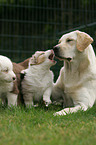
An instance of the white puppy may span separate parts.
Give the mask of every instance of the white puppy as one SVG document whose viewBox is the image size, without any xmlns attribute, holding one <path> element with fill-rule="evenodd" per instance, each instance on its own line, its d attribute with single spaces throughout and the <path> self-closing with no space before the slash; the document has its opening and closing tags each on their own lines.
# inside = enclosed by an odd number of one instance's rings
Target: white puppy
<svg viewBox="0 0 96 145">
<path fill-rule="evenodd" d="M 24 101 L 26 106 L 35 106 L 34 103 L 38 103 L 38 101 L 39 103 L 42 98 L 45 103 L 47 107 L 51 102 L 50 98 L 53 84 L 53 74 L 51 70 L 50 72 L 50 67 L 54 65 L 55 65 L 56 62 L 52 59 L 54 59 L 54 54 L 53 50 L 49 50 L 47 51 L 37 51 L 32 57 L 29 62 L 29 66 L 28 69 L 21 71 L 21 75 L 23 73 L 25 73 L 24 79 L 22 81 L 22 90 Z"/>
<path fill-rule="evenodd" d="M 11 90 L 12 92 L 13 86 L 13 81 L 15 81 L 16 77 L 13 71 L 13 67 L 12 63 L 10 59 L 4 56 L 0 55 L 0 96 L 3 104 L 7 103 L 6 102 L 6 98 L 8 102 L 8 106 L 15 105 L 17 104 L 17 95 L 12 93 Z"/>
<path fill-rule="evenodd" d="M 87 34 L 83 32 L 81 32 L 77 30 L 70 33 L 64 35 L 60 38 L 59 43 L 59 44 L 54 47 L 54 51 L 57 58 L 64 61 L 64 67 L 61 68 L 60 74 L 55 84 L 53 89 L 52 96 L 53 101 L 57 101 L 63 98 L 63 102 L 65 107 L 72 107 L 70 108 L 66 108 L 54 114 L 55 115 L 65 115 L 68 113 L 76 112 L 76 111 L 81 109 L 86 110 L 89 108 L 87 107 L 92 107 L 95 102 L 96 98 L 96 58 L 91 44 L 93 41 L 93 39 Z"/>
</svg>

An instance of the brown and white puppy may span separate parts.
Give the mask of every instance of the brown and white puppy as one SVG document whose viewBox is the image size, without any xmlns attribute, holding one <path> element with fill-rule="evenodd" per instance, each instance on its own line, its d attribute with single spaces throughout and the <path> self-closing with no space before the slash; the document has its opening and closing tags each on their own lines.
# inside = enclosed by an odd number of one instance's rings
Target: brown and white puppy
<svg viewBox="0 0 96 145">
<path fill-rule="evenodd" d="M 25 104 L 27 107 L 31 106 L 35 106 L 34 104 L 38 103 L 43 100 L 45 103 L 47 107 L 51 102 L 50 98 L 52 90 L 53 84 L 53 74 L 51 70 L 50 72 L 50 67 L 54 65 L 55 65 L 56 62 L 52 59 L 54 59 L 54 54 L 53 50 L 50 50 L 46 51 L 37 51 L 32 57 L 29 62 L 29 66 L 28 69 L 26 69 L 20 72 L 25 74 L 24 79 L 23 79 L 21 84 L 23 95 L 24 100 Z"/>
<path fill-rule="evenodd" d="M 96 59 L 94 51 L 91 44 L 93 41 L 93 40 L 88 34 L 77 30 L 64 35 L 60 38 L 59 43 L 54 47 L 54 51 L 57 58 L 60 60 L 64 61 L 64 65 L 61 69 L 60 74 L 53 88 L 52 95 L 53 101 L 57 101 L 61 99 L 62 98 L 64 106 L 67 107 L 71 107 L 72 108 L 66 108 L 60 111 L 55 113 L 54 115 L 65 115 L 69 113 L 76 112 L 81 109 L 85 110 L 84 111 L 88 109 L 88 107 L 92 107 L 96 100 Z M 75 106 L 73 107 L 70 106 Z"/>
<path fill-rule="evenodd" d="M 16 75 L 16 79 L 17 78 L 15 82 L 14 83 L 12 93 L 16 94 L 18 96 L 17 103 L 18 105 L 23 104 L 24 104 L 22 93 L 21 88 L 21 75 L 20 74 L 22 70 L 27 69 L 29 61 L 30 58 L 29 58 L 25 60 L 24 61 L 19 63 L 14 63 L 13 61 L 13 70 Z"/>
</svg>

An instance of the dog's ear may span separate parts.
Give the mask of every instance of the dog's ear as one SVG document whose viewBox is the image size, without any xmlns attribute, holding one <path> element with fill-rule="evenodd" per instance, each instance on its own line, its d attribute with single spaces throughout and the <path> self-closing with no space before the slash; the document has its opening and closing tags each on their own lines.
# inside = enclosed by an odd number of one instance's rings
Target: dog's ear
<svg viewBox="0 0 96 145">
<path fill-rule="evenodd" d="M 30 65 L 34 65 L 39 64 L 45 61 L 45 58 L 43 54 L 45 53 L 43 52 L 38 51 L 33 55 L 32 56 L 30 60 Z"/>
<path fill-rule="evenodd" d="M 44 62 L 45 60 L 45 58 L 43 54 L 39 56 L 37 60 L 37 63 L 40 64 Z"/>
<path fill-rule="evenodd" d="M 77 32 L 77 49 L 81 52 L 85 50 L 83 49 L 85 49 L 93 42 L 93 38 L 88 35 L 88 34 L 84 32 L 80 32 L 79 30 L 75 31 Z"/>
<path fill-rule="evenodd" d="M 30 65 L 34 65 L 37 64 L 37 59 L 35 55 L 33 55 L 29 61 L 30 63 Z"/>
</svg>

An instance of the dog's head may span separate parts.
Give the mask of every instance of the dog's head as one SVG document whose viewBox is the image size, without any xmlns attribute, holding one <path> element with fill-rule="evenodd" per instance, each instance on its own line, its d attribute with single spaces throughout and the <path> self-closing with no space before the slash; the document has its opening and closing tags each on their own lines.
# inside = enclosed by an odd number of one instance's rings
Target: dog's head
<svg viewBox="0 0 96 145">
<path fill-rule="evenodd" d="M 32 56 L 29 62 L 29 66 L 37 65 L 42 64 L 46 66 L 50 67 L 56 64 L 56 61 L 54 59 L 54 51 L 52 50 L 48 50 L 46 51 L 38 51 L 33 55 Z"/>
<path fill-rule="evenodd" d="M 77 52 L 83 52 L 93 41 L 93 40 L 87 33 L 81 32 L 77 30 L 72 32 L 71 32 L 64 35 L 60 38 L 59 43 L 58 45 L 54 46 L 53 50 L 54 50 L 56 57 L 61 60 L 71 61 L 75 56 Z"/>
<path fill-rule="evenodd" d="M 13 67 L 12 63 L 10 59 L 4 56 L 0 55 L 0 82 L 11 82 L 15 81 L 16 77 L 15 73 L 13 71 Z"/>
</svg>

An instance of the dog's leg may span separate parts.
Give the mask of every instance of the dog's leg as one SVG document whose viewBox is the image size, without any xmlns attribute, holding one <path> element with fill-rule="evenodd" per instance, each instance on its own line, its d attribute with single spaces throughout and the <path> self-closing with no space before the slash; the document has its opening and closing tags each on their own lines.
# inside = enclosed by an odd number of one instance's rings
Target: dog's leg
<svg viewBox="0 0 96 145">
<path fill-rule="evenodd" d="M 34 106 L 33 98 L 32 93 L 28 93 L 26 95 L 24 94 L 23 96 L 25 105 L 27 106 L 25 107 L 29 107 L 27 108 Z"/>
<path fill-rule="evenodd" d="M 60 71 L 59 77 L 58 78 L 56 82 L 57 83 L 53 83 L 52 93 L 52 97 L 50 98 L 52 98 L 52 102 L 55 104 L 62 104 L 63 100 L 64 102 L 63 96 L 65 95 L 64 93 L 64 89 L 63 85 L 64 87 L 63 81 L 62 81 L 64 76 L 64 72 L 63 71 L 64 67 L 62 67 Z"/>
<path fill-rule="evenodd" d="M 58 87 L 56 87 L 54 86 L 52 90 L 52 94 L 51 97 L 53 104 L 61 104 L 61 106 L 64 101 L 63 97 L 64 95 L 64 91 Z"/>
<path fill-rule="evenodd" d="M 47 108 L 49 104 L 51 104 L 50 96 L 51 96 L 52 89 L 50 88 L 46 88 L 48 89 L 44 92 L 43 96 L 43 100 L 45 103 L 45 104 Z"/>
<path fill-rule="evenodd" d="M 6 105 L 7 104 L 7 100 L 6 96 L 5 98 L 6 94 L 5 94 L 1 95 L 1 97 L 2 105 Z"/>
<path fill-rule="evenodd" d="M 9 93 L 7 94 L 8 106 L 14 105 L 12 106 L 17 106 L 17 99 L 18 95 L 13 93 Z"/>
<path fill-rule="evenodd" d="M 76 106 L 71 108 L 66 108 L 60 111 L 53 114 L 55 116 L 62 115 L 66 115 L 74 112 L 74 113 L 81 109 L 81 110 L 85 111 L 89 108 L 84 105 L 81 106 L 79 105 Z"/>
</svg>

